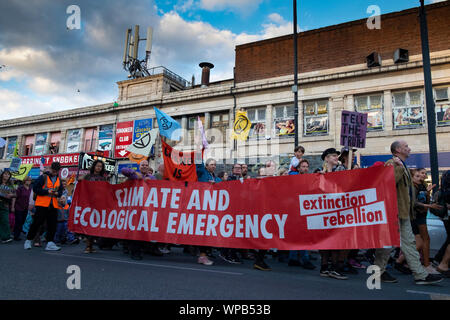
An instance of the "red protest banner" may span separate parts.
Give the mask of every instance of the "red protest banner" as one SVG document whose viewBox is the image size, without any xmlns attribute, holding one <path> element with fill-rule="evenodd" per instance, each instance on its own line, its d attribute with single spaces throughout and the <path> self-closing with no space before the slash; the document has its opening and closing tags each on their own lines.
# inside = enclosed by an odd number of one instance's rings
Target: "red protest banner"
<svg viewBox="0 0 450 320">
<path fill-rule="evenodd" d="M 164 178 L 173 181 L 189 181 L 193 182 L 197 180 L 196 168 L 194 160 L 194 152 L 182 152 L 174 149 L 161 139 L 162 145 L 162 152 L 164 160 Z"/>
<path fill-rule="evenodd" d="M 375 167 L 371 168 L 322 174 L 312 174 L 223 182 L 214 184 L 198 182 L 189 183 L 169 181 L 140 180 L 114 185 L 104 182 L 82 181 L 78 183 L 70 210 L 69 229 L 73 232 L 112 238 L 219 247 L 296 250 L 381 248 L 387 246 L 399 246 L 397 207 L 393 167 Z"/>
</svg>

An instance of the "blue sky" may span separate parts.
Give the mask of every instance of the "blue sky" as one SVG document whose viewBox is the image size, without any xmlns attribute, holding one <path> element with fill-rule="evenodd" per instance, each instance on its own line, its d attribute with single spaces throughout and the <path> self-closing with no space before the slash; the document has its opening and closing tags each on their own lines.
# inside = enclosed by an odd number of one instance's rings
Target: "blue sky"
<svg viewBox="0 0 450 320">
<path fill-rule="evenodd" d="M 215 66 L 211 73 L 211 81 L 231 78 L 234 65 L 234 49 L 236 45 L 293 33 L 292 0 L 57 0 L 9 0 L 0 2 L 0 66 L 7 65 L 0 69 L 0 120 L 113 102 L 118 96 L 117 81 L 125 80 L 128 76 L 121 66 L 125 30 L 139 24 L 141 28 L 141 37 L 145 37 L 145 31 L 148 26 L 154 27 L 152 52 L 150 66 L 164 66 L 188 80 L 194 75 L 199 80 L 201 76 L 200 61 L 211 61 Z M 367 12 L 368 6 L 377 5 L 383 14 L 419 6 L 420 0 L 362 0 L 354 1 L 336 0 L 332 1 L 298 0 L 298 23 L 301 30 L 309 30 L 355 20 L 368 18 L 372 13 Z M 81 30 L 67 30 L 66 23 L 68 16 L 65 9 L 72 4 L 79 5 L 81 12 Z M 144 43 L 142 43 L 140 56 L 143 60 Z"/>
</svg>

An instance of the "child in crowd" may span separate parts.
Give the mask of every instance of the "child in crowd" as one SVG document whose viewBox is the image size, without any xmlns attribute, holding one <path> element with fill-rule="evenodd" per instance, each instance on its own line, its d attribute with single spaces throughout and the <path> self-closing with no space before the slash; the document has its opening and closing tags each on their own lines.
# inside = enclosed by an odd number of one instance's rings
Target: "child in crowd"
<svg viewBox="0 0 450 320">
<path fill-rule="evenodd" d="M 67 199 L 65 194 L 58 199 L 59 208 L 57 210 L 58 217 L 57 218 L 57 229 L 55 235 L 54 241 L 57 245 L 63 243 L 67 241 L 70 243 L 74 242 L 75 239 L 73 234 L 68 231 L 69 204 L 67 204 Z"/>
<path fill-rule="evenodd" d="M 305 151 L 304 147 L 300 146 L 296 146 L 294 150 L 294 156 L 291 160 L 289 168 L 289 175 L 298 174 L 299 174 L 299 170 L 298 168 L 302 159 L 303 155 L 304 155 Z"/>
</svg>

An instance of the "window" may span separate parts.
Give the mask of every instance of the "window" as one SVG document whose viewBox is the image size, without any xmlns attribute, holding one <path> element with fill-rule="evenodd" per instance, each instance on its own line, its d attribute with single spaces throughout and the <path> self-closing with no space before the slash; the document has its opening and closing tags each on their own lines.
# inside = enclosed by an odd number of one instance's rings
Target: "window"
<svg viewBox="0 0 450 320">
<path fill-rule="evenodd" d="M 3 158 L 5 154 L 5 151 L 7 147 L 7 139 L 6 137 L 2 137 L 3 141 L 4 139 L 5 146 L 4 144 L 1 148 L 0 146 L 0 159 L 4 159 Z"/>
<path fill-rule="evenodd" d="M 222 112 L 220 113 L 212 113 L 211 116 L 210 120 L 211 124 L 210 127 L 212 129 L 216 129 L 209 132 L 211 133 L 207 136 L 208 142 L 209 143 L 225 143 L 227 135 L 227 130 L 229 126 L 229 113 L 227 112 Z M 218 134 L 216 130 L 220 130 L 222 136 L 221 137 L 217 136 L 214 134 Z"/>
<path fill-rule="evenodd" d="M 263 108 L 259 108 L 247 109 L 247 115 L 251 123 L 251 126 L 248 138 L 251 139 L 257 139 L 261 137 L 265 137 L 266 133 L 266 109 L 264 106 Z"/>
<path fill-rule="evenodd" d="M 33 135 L 27 135 L 26 137 L 25 135 L 24 153 L 23 155 L 26 156 L 31 156 L 33 151 L 33 145 L 35 141 L 35 136 Z"/>
<path fill-rule="evenodd" d="M 328 100 L 321 100 L 317 101 L 304 102 L 304 136 L 324 135 L 328 135 Z"/>
<path fill-rule="evenodd" d="M 84 149 L 85 152 L 92 152 L 96 151 L 97 147 L 97 129 L 95 128 L 86 128 L 85 130 Z"/>
<path fill-rule="evenodd" d="M 81 133 L 81 129 L 72 129 L 67 131 L 67 147 L 66 152 L 70 153 L 79 152 L 80 152 Z"/>
<path fill-rule="evenodd" d="M 188 117 L 188 124 L 187 122 L 188 130 L 188 143 L 192 146 L 194 146 L 195 137 L 196 131 L 198 131 L 197 121 L 199 116 L 204 128 L 204 124 L 205 116 L 203 115 L 194 115 Z"/>
<path fill-rule="evenodd" d="M 9 137 L 7 141 L 6 158 L 7 159 L 12 159 L 14 155 L 14 152 L 17 140 L 17 136 L 13 137 Z"/>
<path fill-rule="evenodd" d="M 423 126 L 424 121 L 423 112 L 423 98 L 422 91 L 418 90 L 416 91 L 411 91 L 395 93 L 393 95 L 393 117 L 394 129 L 408 129 L 417 128 Z"/>
<path fill-rule="evenodd" d="M 383 113 L 384 115 L 383 94 L 373 94 L 375 95 L 361 96 L 355 97 L 355 110 L 358 112 L 365 113 L 369 114 L 367 119 L 368 121 L 367 131 L 374 131 L 383 130 L 384 124 L 384 120 Z"/>
<path fill-rule="evenodd" d="M 274 125 L 274 132 L 276 136 L 286 137 L 295 135 L 294 114 L 294 106 L 276 106 L 273 111 Z"/>
<path fill-rule="evenodd" d="M 35 145 L 34 155 L 45 155 L 47 152 L 47 133 L 39 133 L 41 134 L 36 134 Z"/>
<path fill-rule="evenodd" d="M 437 126 L 443 126 L 450 125 L 450 101 L 449 96 L 450 87 L 445 87 L 443 88 L 436 88 L 435 91 L 435 98 L 436 102 L 435 105 L 437 121 Z"/>
</svg>

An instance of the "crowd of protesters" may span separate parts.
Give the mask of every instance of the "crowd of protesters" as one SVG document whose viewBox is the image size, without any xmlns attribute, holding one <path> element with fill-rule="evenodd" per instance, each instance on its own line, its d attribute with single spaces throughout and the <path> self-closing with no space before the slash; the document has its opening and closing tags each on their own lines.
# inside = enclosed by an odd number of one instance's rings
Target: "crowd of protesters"
<svg viewBox="0 0 450 320">
<path fill-rule="evenodd" d="M 253 268 L 267 272 L 271 270 L 265 259 L 269 254 L 290 266 L 313 270 L 319 267 L 319 276 L 344 280 L 366 268 L 365 261 L 381 267 L 381 282 L 398 282 L 387 270 L 389 262 L 399 272 L 413 275 L 416 284 L 430 284 L 440 282 L 443 277 L 450 277 L 449 263 L 450 259 L 449 228 L 448 212 L 450 208 L 450 174 L 448 170 L 443 174 L 439 190 L 431 196 L 431 192 L 435 185 L 426 184 L 426 169 L 408 169 L 405 163 L 411 151 L 406 141 L 400 140 L 392 143 L 391 147 L 392 159 L 384 163 L 376 163 L 375 165 L 393 166 L 395 175 L 401 246 L 395 250 L 382 248 L 365 250 L 319 250 L 318 254 L 305 250 L 282 251 L 278 250 L 245 250 L 237 248 L 213 248 L 201 246 L 184 246 L 183 252 L 196 256 L 199 264 L 211 266 L 216 258 L 232 264 L 241 264 L 245 260 L 253 260 Z M 46 244 L 45 250 L 52 251 L 60 250 L 62 244 L 76 245 L 82 240 L 86 245 L 84 252 L 90 254 L 95 253 L 94 245 L 103 250 L 111 249 L 115 246 L 121 246 L 123 253 L 135 260 L 142 260 L 144 252 L 157 256 L 162 256 L 171 252 L 169 244 L 150 242 L 113 239 L 74 234 L 69 231 L 67 226 L 71 196 L 67 189 L 66 180 L 59 178 L 60 164 L 54 161 L 48 171 L 41 169 L 41 176 L 32 184 L 31 178 L 26 178 L 17 189 L 11 184 L 11 172 L 4 170 L 0 175 L 0 239 L 3 244 L 22 240 L 21 235 L 26 234 L 24 248 L 28 250 L 33 246 L 40 247 L 44 237 Z M 297 175 L 313 173 L 326 174 L 339 171 L 360 169 L 355 160 L 356 150 L 328 148 L 321 154 L 322 164 L 320 168 L 311 168 L 308 160 L 304 158 L 305 150 L 302 146 L 297 146 L 288 167 L 277 168 L 275 161 L 267 161 L 258 171 L 256 178 L 261 179 L 274 176 Z M 216 160 L 208 159 L 203 163 L 196 165 L 198 181 L 206 183 L 220 183 L 224 181 L 242 180 L 251 178 L 246 163 L 235 163 L 229 172 L 216 173 Z M 446 240 L 434 258 L 430 257 L 430 236 L 427 229 L 427 219 L 428 211 L 437 216 L 443 221 L 447 235 Z M 139 171 L 129 168 L 122 169 L 121 173 L 128 180 L 164 180 L 164 165 L 160 164 L 155 175 L 147 160 L 142 160 L 139 165 Z M 97 181 L 108 181 L 104 163 L 98 160 L 93 162 L 89 173 L 78 180 Z M 318 267 L 311 261 L 320 259 Z"/>
</svg>

